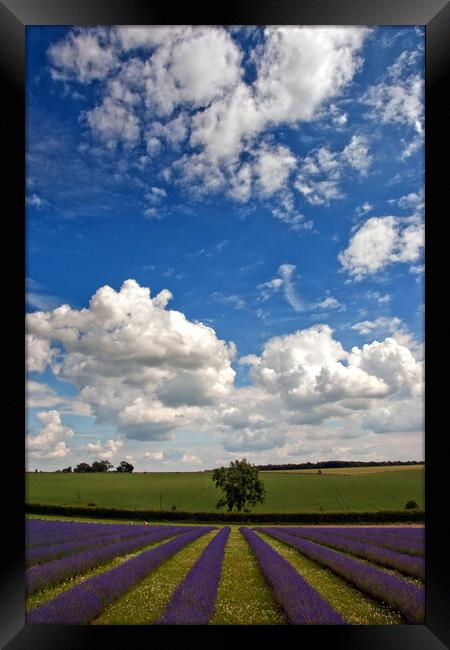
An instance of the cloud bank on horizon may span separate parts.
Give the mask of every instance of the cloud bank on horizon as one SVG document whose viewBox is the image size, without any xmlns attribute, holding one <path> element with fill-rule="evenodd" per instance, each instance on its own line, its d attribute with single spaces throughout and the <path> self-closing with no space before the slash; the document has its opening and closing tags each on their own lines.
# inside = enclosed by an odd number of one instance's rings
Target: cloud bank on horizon
<svg viewBox="0 0 450 650">
<path fill-rule="evenodd" d="M 307 27 L 141 27 L 27 28 L 27 207 L 28 241 L 26 340 L 27 349 L 27 462 L 49 469 L 99 457 L 118 462 L 124 457 L 139 469 L 212 467 L 242 453 L 257 463 L 347 458 L 370 459 L 423 459 L 423 148 L 424 126 L 423 77 L 424 37 L 421 28 Z"/>
</svg>

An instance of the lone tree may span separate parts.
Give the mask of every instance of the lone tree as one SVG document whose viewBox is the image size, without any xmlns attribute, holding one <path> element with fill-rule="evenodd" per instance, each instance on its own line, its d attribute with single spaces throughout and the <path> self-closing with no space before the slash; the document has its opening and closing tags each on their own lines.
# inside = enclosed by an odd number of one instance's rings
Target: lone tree
<svg viewBox="0 0 450 650">
<path fill-rule="evenodd" d="M 226 494 L 219 500 L 216 507 L 219 508 L 227 506 L 229 513 L 235 506 L 238 512 L 244 511 L 249 512 L 248 506 L 255 506 L 258 502 L 262 503 L 265 499 L 266 493 L 264 486 L 259 477 L 258 469 L 252 465 L 245 459 L 232 461 L 229 468 L 222 467 L 214 470 L 212 478 L 217 488 L 221 488 Z"/>
<path fill-rule="evenodd" d="M 124 460 L 117 466 L 116 471 L 117 472 L 128 473 L 132 473 L 134 469 L 134 466 Z"/>
</svg>

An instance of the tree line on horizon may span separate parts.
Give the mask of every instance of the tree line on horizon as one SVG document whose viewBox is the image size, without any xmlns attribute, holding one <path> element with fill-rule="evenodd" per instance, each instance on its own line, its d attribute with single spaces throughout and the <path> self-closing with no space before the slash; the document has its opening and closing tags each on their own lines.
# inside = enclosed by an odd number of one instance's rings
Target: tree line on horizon
<svg viewBox="0 0 450 650">
<path fill-rule="evenodd" d="M 101 460 L 99 461 L 94 461 L 91 466 L 88 463 L 82 462 L 73 468 L 70 466 L 61 470 L 56 470 L 57 473 L 99 473 L 97 472 L 103 473 L 108 472 L 114 469 L 114 466 L 107 460 Z M 121 473 L 129 473 L 133 472 L 134 466 L 123 459 L 114 471 Z"/>
<path fill-rule="evenodd" d="M 275 464 L 253 465 L 258 471 L 277 471 L 315 469 L 324 469 L 360 467 L 379 467 L 396 466 L 423 465 L 426 461 L 350 461 L 333 460 L 327 461 L 296 463 Z M 113 470 L 114 466 L 107 460 L 94 461 L 91 466 L 83 461 L 73 468 L 71 466 L 62 469 L 54 470 L 57 473 L 82 473 L 109 472 Z M 134 466 L 123 459 L 114 471 L 121 473 L 130 473 L 134 471 Z M 200 471 L 207 472 L 215 471 L 210 469 Z M 39 469 L 35 469 L 36 474 Z M 142 473 L 149 473 L 145 471 Z"/>
<path fill-rule="evenodd" d="M 322 461 L 314 463 L 310 462 L 300 463 L 274 464 L 258 465 L 254 466 L 260 471 L 277 470 L 310 469 L 344 468 L 353 467 L 378 467 L 404 465 L 419 465 L 424 464 L 424 461 L 346 461 L 332 460 L 330 461 Z"/>
</svg>

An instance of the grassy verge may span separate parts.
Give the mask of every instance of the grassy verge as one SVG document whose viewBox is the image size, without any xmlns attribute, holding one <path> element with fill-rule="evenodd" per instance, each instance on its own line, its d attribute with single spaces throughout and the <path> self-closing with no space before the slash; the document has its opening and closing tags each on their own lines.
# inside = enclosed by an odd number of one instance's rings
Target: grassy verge
<svg viewBox="0 0 450 650">
<path fill-rule="evenodd" d="M 255 625 L 272 624 L 286 624 L 286 620 L 274 599 L 271 590 L 260 570 L 258 563 L 246 541 L 237 528 L 233 526 L 226 547 L 214 616 L 211 622 L 218 625 L 236 625 L 251 624 Z"/>
<path fill-rule="evenodd" d="M 91 624 L 122 625 L 147 625 L 151 624 L 162 615 L 176 587 L 182 581 L 207 545 L 218 531 L 214 530 L 189 544 L 174 556 L 165 562 L 129 592 L 104 610 L 100 617 Z"/>
<path fill-rule="evenodd" d="M 267 542 L 283 557 L 292 564 L 305 580 L 351 624 L 383 625 L 404 623 L 402 616 L 391 608 L 365 595 L 328 569 L 305 557 L 298 551 L 262 533 L 257 533 Z"/>
</svg>

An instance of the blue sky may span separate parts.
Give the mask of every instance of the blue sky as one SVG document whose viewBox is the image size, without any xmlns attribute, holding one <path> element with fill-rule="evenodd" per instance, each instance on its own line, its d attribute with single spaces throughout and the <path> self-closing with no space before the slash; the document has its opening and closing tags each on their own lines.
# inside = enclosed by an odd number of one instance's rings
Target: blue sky
<svg viewBox="0 0 450 650">
<path fill-rule="evenodd" d="M 47 470 L 103 457 L 116 464 L 126 457 L 140 470 L 203 469 L 243 455 L 257 463 L 334 459 L 423 459 L 423 268 L 424 124 L 423 105 L 424 29 L 409 26 L 370 28 L 231 28 L 217 27 L 27 28 L 27 252 L 28 464 Z"/>
</svg>

